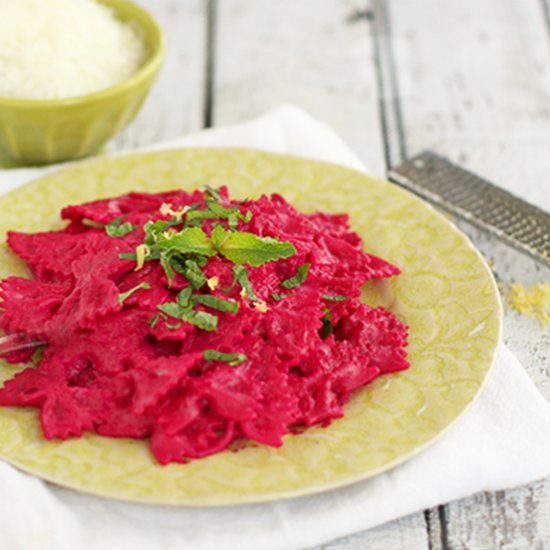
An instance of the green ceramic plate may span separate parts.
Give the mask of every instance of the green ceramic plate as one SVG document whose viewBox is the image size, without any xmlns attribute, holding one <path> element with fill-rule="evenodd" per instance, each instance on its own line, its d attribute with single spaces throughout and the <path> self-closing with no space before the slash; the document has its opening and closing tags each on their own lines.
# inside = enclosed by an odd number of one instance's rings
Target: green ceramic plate
<svg viewBox="0 0 550 550">
<path fill-rule="evenodd" d="M 352 227 L 363 237 L 366 250 L 381 256 L 403 268 L 401 276 L 365 288 L 365 300 L 387 306 L 410 326 L 409 356 L 412 366 L 408 371 L 382 377 L 356 393 L 345 409 L 345 417 L 325 428 L 315 427 L 300 435 L 289 435 L 280 449 L 250 444 L 238 452 L 229 451 L 184 465 L 174 464 L 163 467 L 155 463 L 146 442 L 89 435 L 68 441 L 47 441 L 42 437 L 35 409 L 0 408 L 0 455 L 7 461 L 42 478 L 75 489 L 126 500 L 179 505 L 212 505 L 264 501 L 318 492 L 364 479 L 401 463 L 434 441 L 475 399 L 491 367 L 501 332 L 501 310 L 497 289 L 487 266 L 468 240 L 442 216 L 417 198 L 395 186 L 339 166 L 303 159 L 247 150 L 212 150 L 191 149 L 157 152 L 81 163 L 38 180 L 0 199 L 0 232 L 10 230 L 35 231 L 62 227 L 57 214 L 64 205 L 140 190 L 156 192 L 179 187 L 189 190 L 204 185 L 228 185 L 234 197 L 256 197 L 263 193 L 280 192 L 301 211 L 349 212 Z M 0 276 L 28 273 L 22 263 L 3 246 L 0 252 Z M 16 367 L 0 364 L 0 381 L 12 377 Z"/>
</svg>

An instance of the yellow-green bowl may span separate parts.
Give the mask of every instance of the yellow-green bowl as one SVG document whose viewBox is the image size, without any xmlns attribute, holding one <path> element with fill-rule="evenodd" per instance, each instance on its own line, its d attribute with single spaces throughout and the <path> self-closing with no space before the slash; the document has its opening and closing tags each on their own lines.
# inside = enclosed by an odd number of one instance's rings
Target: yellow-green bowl
<svg viewBox="0 0 550 550">
<path fill-rule="evenodd" d="M 134 118 L 146 97 L 156 77 L 164 55 L 165 43 L 162 31 L 152 16 L 139 6 L 127 0 L 97 0 L 102 4 L 112 8 L 116 16 L 136 28 L 145 44 L 147 53 L 143 64 L 131 77 L 112 87 L 92 93 L 63 99 L 39 100 L 0 98 L 0 161 L 10 161 L 19 164 L 36 165 L 80 158 L 96 152 L 111 138 Z"/>
</svg>

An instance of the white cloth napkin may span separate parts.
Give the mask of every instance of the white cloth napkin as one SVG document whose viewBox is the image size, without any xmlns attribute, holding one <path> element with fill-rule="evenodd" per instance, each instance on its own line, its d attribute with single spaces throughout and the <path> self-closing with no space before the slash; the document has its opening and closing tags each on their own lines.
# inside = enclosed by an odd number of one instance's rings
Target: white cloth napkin
<svg viewBox="0 0 550 550">
<path fill-rule="evenodd" d="M 542 398 L 515 357 L 502 345 L 493 369 L 480 396 L 459 420 L 431 447 L 406 463 L 370 480 L 319 495 L 265 504 L 210 509 L 188 508 L 183 509 L 129 504 L 82 494 L 48 484 L 18 471 L 6 463 L 0 462 L 0 550 L 182 550 L 230 549 L 235 550 L 290 550 L 309 547 L 374 526 L 398 517 L 481 491 L 508 488 L 550 475 L 550 405 Z M 206 131 L 160 146 L 236 146 L 251 147 L 327 160 L 364 170 L 360 162 L 330 129 L 295 107 L 283 106 L 253 121 L 237 126 Z M 24 170 L 0 171 L 0 190 L 13 188 L 45 170 Z"/>
</svg>

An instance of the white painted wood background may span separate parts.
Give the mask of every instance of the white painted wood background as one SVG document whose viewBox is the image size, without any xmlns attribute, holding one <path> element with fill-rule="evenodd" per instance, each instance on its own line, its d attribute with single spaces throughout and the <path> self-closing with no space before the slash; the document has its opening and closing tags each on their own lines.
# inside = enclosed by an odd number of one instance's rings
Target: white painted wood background
<svg viewBox="0 0 550 550">
<path fill-rule="evenodd" d="M 113 148 L 123 150 L 172 138 L 209 126 L 239 122 L 284 102 L 295 103 L 331 125 L 378 177 L 405 156 L 430 147 L 550 211 L 550 9 L 549 0 L 137 0 L 156 15 L 168 35 L 168 51 L 165 65 L 155 88 L 139 117 L 115 142 Z M 324 545 L 323 550 L 345 550 L 550 549 L 550 481 L 541 481 L 519 489 L 482 494 L 430 510 Z M 550 400 L 550 331 L 542 331 L 536 322 L 508 312 L 505 321 L 505 338 L 546 398 Z M 462 223 L 463 228 L 487 257 L 493 260 L 496 275 L 503 281 L 550 282 L 550 271 Z"/>
</svg>

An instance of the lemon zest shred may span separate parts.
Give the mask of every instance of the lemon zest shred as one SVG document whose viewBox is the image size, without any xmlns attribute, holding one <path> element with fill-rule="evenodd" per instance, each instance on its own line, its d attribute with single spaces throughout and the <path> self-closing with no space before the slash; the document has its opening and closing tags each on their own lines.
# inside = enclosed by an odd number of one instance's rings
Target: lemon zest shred
<svg viewBox="0 0 550 550">
<path fill-rule="evenodd" d="M 543 330 L 550 322 L 550 284 L 538 283 L 529 287 L 526 287 L 520 283 L 515 282 L 508 285 L 507 301 L 508 307 L 526 316 L 537 319 L 540 323 Z"/>
<path fill-rule="evenodd" d="M 257 300 L 259 301 L 253 302 L 252 306 L 258 311 L 262 313 L 266 313 L 268 311 L 268 307 L 265 301 L 261 300 Z"/>
<path fill-rule="evenodd" d="M 145 259 L 150 253 L 150 247 L 145 244 L 141 244 L 136 247 L 136 266 L 134 270 L 135 271 L 142 269 L 144 265 Z"/>
<path fill-rule="evenodd" d="M 173 216 L 180 217 L 189 210 L 189 206 L 183 206 L 174 211 L 171 203 L 162 203 L 162 204 L 159 210 L 162 215 L 168 215 Z"/>
<path fill-rule="evenodd" d="M 207 286 L 208 286 L 210 290 L 214 290 L 218 287 L 219 283 L 219 279 L 217 276 L 213 276 L 213 277 L 208 278 L 206 282 L 207 282 Z"/>
</svg>

